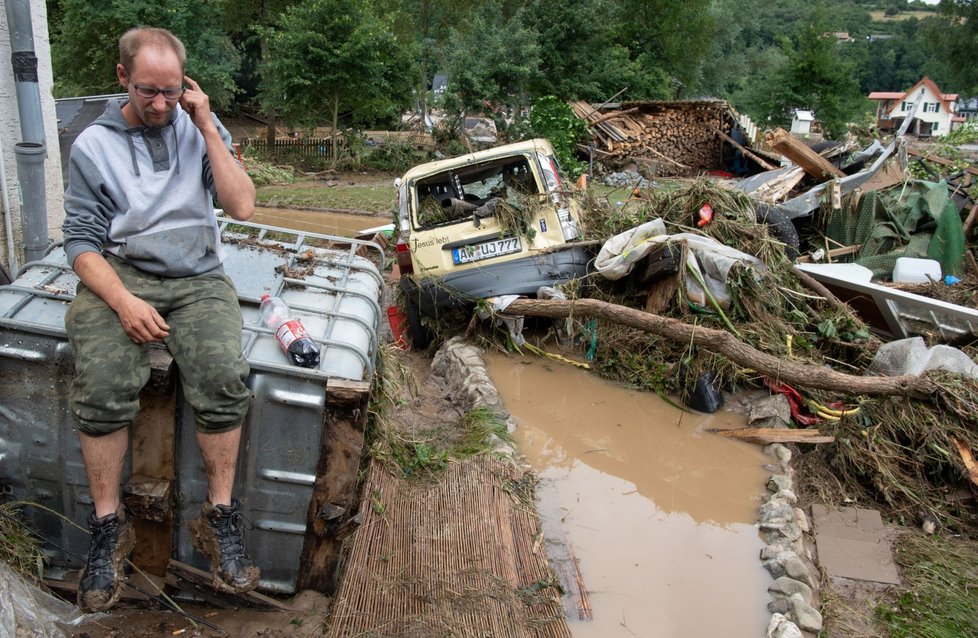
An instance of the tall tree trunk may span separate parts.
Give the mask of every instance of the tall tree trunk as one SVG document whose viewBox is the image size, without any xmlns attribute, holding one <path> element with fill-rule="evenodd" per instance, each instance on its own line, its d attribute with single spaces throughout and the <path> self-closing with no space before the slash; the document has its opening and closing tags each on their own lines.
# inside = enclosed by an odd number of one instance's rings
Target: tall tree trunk
<svg viewBox="0 0 978 638">
<path fill-rule="evenodd" d="M 331 110 L 332 112 L 331 148 L 330 149 L 331 159 L 330 168 L 335 170 L 338 160 L 338 117 L 340 100 L 338 91 L 333 93 Z"/>
</svg>

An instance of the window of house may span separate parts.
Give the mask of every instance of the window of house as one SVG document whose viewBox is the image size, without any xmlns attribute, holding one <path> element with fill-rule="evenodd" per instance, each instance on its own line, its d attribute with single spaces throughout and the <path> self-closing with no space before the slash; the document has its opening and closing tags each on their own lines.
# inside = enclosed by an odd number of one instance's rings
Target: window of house
<svg viewBox="0 0 978 638">
<path fill-rule="evenodd" d="M 901 103 L 901 111 L 908 111 L 909 109 L 909 102 L 905 101 Z"/>
</svg>

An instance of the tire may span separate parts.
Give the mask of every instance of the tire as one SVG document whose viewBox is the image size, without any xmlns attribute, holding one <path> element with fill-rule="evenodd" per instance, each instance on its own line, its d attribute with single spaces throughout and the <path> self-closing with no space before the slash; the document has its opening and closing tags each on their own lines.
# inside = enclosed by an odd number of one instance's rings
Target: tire
<svg viewBox="0 0 978 638">
<path fill-rule="evenodd" d="M 788 259 L 793 262 L 800 255 L 800 242 L 798 233 L 792 221 L 781 211 L 776 207 L 765 204 L 756 204 L 757 222 L 767 224 L 772 235 L 785 245 L 785 253 Z"/>
<path fill-rule="evenodd" d="M 408 335 L 414 348 L 418 350 L 426 350 L 432 341 L 432 332 L 424 325 L 417 297 L 418 291 L 411 291 L 404 288 L 405 313 L 406 317 Z"/>
</svg>

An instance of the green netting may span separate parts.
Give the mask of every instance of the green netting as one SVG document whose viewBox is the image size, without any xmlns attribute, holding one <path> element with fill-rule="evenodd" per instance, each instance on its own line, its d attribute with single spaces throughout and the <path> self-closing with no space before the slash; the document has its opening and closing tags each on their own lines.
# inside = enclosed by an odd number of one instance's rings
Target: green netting
<svg viewBox="0 0 978 638">
<path fill-rule="evenodd" d="M 844 246 L 863 245 L 853 258 L 855 262 L 872 270 L 875 277 L 888 279 L 892 274 L 896 259 L 900 257 L 930 258 L 939 262 L 945 274 L 958 272 L 964 252 L 965 239 L 959 214 L 948 194 L 947 184 L 943 180 L 939 182 L 910 181 L 892 189 L 867 193 L 827 219 L 826 235 L 833 241 Z"/>
</svg>

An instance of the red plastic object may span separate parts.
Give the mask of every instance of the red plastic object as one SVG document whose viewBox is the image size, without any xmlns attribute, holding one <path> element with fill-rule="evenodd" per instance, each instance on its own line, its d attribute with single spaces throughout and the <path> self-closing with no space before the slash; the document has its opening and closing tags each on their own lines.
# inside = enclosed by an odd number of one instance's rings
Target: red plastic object
<svg viewBox="0 0 978 638">
<path fill-rule="evenodd" d="M 395 342 L 395 346 L 403 350 L 407 350 L 408 346 L 403 334 L 405 317 L 398 307 L 396 306 L 390 306 L 387 310 L 388 319 Z"/>
<path fill-rule="evenodd" d="M 713 220 L 714 212 L 710 203 L 704 203 L 700 210 L 698 212 L 698 218 L 696 225 L 699 229 L 709 224 Z"/>
</svg>

